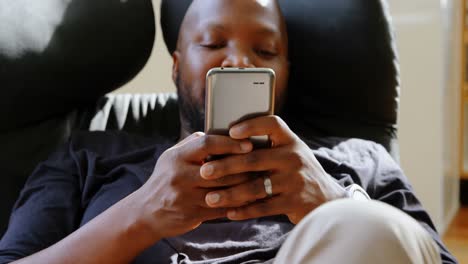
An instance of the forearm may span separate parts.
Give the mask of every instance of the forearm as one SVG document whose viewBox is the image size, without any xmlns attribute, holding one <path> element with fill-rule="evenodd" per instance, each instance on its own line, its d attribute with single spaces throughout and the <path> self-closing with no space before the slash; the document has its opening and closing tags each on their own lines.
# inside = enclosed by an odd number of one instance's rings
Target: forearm
<svg viewBox="0 0 468 264">
<path fill-rule="evenodd" d="M 133 201 L 132 197 L 134 193 L 113 206 L 97 217 L 70 235 L 54 245 L 35 254 L 14 263 L 48 263 L 52 264 L 57 263 L 129 263 L 140 253 L 145 249 L 155 243 L 158 239 L 154 237 L 152 233 L 146 231 L 145 226 L 140 223 L 137 218 L 139 208 Z"/>
</svg>

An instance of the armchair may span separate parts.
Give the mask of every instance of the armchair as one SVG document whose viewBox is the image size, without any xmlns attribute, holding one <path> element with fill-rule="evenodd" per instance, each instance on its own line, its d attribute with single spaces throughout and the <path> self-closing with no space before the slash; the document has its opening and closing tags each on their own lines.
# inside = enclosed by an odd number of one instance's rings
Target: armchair
<svg viewBox="0 0 468 264">
<path fill-rule="evenodd" d="M 117 88 L 130 79 L 141 69 L 148 58 L 154 39 L 154 17 L 150 0 L 123 1 L 93 0 L 72 1 L 62 6 L 51 0 L 40 2 L 45 8 L 18 6 L 0 16 L 0 20 L 29 21 L 41 16 L 46 8 L 50 14 L 63 14 L 59 20 L 46 23 L 49 30 L 55 32 L 45 48 L 37 49 L 34 32 L 40 28 L 40 23 L 28 22 L 24 28 L 10 25 L 0 31 L 0 82 L 5 98 L 0 107 L 0 144 L 3 148 L 0 157 L 1 180 L 0 233 L 3 233 L 12 204 L 25 180 L 36 164 L 67 139 L 73 130 L 82 129 L 101 130 L 120 129 L 149 136 L 157 134 L 171 135 L 178 132 L 177 96 L 173 94 L 103 95 Z M 397 57 L 385 2 L 378 0 L 279 0 L 287 22 L 290 42 L 291 75 L 284 117 L 292 128 L 301 135 L 336 137 L 337 144 L 341 138 L 357 137 L 381 143 L 398 161 L 397 121 L 399 82 Z M 191 0 L 162 0 L 161 21 L 164 39 L 169 52 L 174 51 L 180 23 Z M 26 10 L 37 17 L 25 16 Z"/>
</svg>

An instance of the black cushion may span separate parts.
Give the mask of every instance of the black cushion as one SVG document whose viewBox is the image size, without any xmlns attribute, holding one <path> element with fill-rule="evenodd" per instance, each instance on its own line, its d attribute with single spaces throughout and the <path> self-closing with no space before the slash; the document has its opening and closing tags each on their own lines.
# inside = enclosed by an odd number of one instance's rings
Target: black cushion
<svg viewBox="0 0 468 264">
<path fill-rule="evenodd" d="M 0 19 L 0 86 L 3 100 L 0 106 L 0 134 L 22 127 L 26 127 L 50 118 L 62 115 L 83 104 L 93 102 L 106 93 L 119 87 L 134 77 L 145 64 L 152 50 L 155 34 L 154 14 L 151 0 L 74 0 L 68 1 L 43 0 L 39 3 L 14 1 L 7 6 L 11 10 L 3 10 Z"/>
<path fill-rule="evenodd" d="M 288 96 L 284 114 L 290 125 L 304 135 L 313 135 L 365 138 L 380 143 L 398 160 L 398 153 L 396 141 L 399 86 L 399 70 L 386 2 L 379 0 L 280 0 L 280 5 L 287 23 L 290 45 L 291 76 L 289 82 Z M 192 0 L 163 0 L 161 8 L 161 22 L 164 38 L 168 51 L 172 53 L 175 49 L 180 25 Z"/>
<path fill-rule="evenodd" d="M 0 167 L 0 238 L 5 229 L 11 208 L 27 177 L 38 163 L 46 158 L 58 145 L 67 140 L 71 130 L 76 128 L 77 114 L 76 109 L 92 105 L 106 93 L 119 87 L 134 77 L 145 64 L 150 55 L 155 36 L 155 19 L 151 0 L 74 0 L 66 1 L 43 0 L 39 1 L 11 1 L 7 6 L 2 5 L 0 20 L 0 88 L 2 102 L 0 104 Z"/>
<path fill-rule="evenodd" d="M 399 89 L 399 71 L 395 46 L 385 4 L 379 0 L 282 0 L 281 4 L 288 23 L 288 31 L 290 35 L 290 50 L 291 70 L 289 96 L 286 107 L 287 115 L 306 132 L 310 131 L 323 135 L 329 135 L 341 137 L 355 137 L 373 140 L 384 145 L 397 159 L 396 138 Z"/>
<path fill-rule="evenodd" d="M 0 105 L 0 144 L 3 148 L 0 160 L 0 169 L 4 172 L 0 191 L 4 203 L 0 203 L 0 236 L 13 201 L 27 176 L 38 162 L 46 157 L 57 145 L 66 140 L 72 129 L 88 129 L 94 125 L 106 129 L 121 129 L 147 135 L 162 133 L 168 136 L 178 131 L 177 119 L 177 102 L 174 95 L 164 100 L 127 100 L 123 95 L 101 99 L 96 111 L 95 104 L 100 96 L 131 79 L 143 66 L 149 56 L 154 39 L 154 19 L 150 0 L 115 1 L 103 0 L 74 0 L 62 7 L 52 5 L 52 0 L 43 0 L 40 5 L 64 14 L 58 25 L 46 24 L 54 33 L 44 50 L 38 49 L 34 32 L 41 31 L 32 23 L 23 23 L 31 28 L 2 27 L 0 31 L 0 85 L 4 101 Z M 313 134 L 370 139 L 383 144 L 398 159 L 396 145 L 396 121 L 398 105 L 398 63 L 385 6 L 378 0 L 279 0 L 287 21 L 290 40 L 292 72 L 285 116 L 294 129 L 306 135 Z M 174 51 L 180 23 L 191 0 L 163 0 L 161 8 L 163 32 L 169 51 Z M 30 20 L 34 17 L 5 12 L 10 18 Z M 100 119 L 96 112 L 101 113 L 106 106 L 110 108 L 108 118 Z M 85 104 L 93 105 L 83 115 L 71 110 L 85 107 Z M 38 12 L 45 9 L 32 6 L 30 11 Z M 7 20 L 0 17 L 0 24 Z"/>
</svg>

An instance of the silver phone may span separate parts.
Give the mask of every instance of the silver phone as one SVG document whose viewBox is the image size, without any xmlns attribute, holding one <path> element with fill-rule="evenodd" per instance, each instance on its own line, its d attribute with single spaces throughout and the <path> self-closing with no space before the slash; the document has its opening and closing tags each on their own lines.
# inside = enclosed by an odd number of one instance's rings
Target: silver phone
<svg viewBox="0 0 468 264">
<path fill-rule="evenodd" d="M 275 73 L 272 69 L 266 68 L 213 68 L 207 73 L 206 80 L 205 121 L 205 134 L 229 135 L 229 129 L 235 124 L 248 119 L 260 116 L 274 114 L 275 80 L 276 82 Z M 255 148 L 262 148 L 271 146 L 267 136 L 255 136 L 250 139 L 253 143 Z"/>
</svg>

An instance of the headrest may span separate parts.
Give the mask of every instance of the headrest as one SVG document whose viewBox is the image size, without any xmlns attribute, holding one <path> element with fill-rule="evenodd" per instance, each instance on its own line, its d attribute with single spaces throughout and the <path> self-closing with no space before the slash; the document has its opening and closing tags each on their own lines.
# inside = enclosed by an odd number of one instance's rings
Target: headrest
<svg viewBox="0 0 468 264">
<path fill-rule="evenodd" d="M 370 139 L 383 144 L 388 150 L 392 138 L 396 138 L 396 131 L 399 89 L 399 74 L 397 58 L 386 2 L 382 0 L 279 0 L 288 27 L 291 69 L 287 101 L 284 114 L 296 127 L 304 132 L 330 136 L 351 137 Z M 192 0 L 163 0 L 161 8 L 161 22 L 164 38 L 169 52 L 175 51 L 180 24 Z"/>
<path fill-rule="evenodd" d="M 179 0 L 175 1 L 167 0 L 162 0 L 161 3 L 160 21 L 164 40 L 169 53 L 172 55 L 176 48 L 178 39 L 179 31 L 181 25 L 187 11 L 189 7 L 193 0 Z"/>
<path fill-rule="evenodd" d="M 155 31 L 154 14 L 151 0 L 118 0 L 72 0 L 68 1 L 43 0 L 39 2 L 29 1 L 8 1 L 0 5 L 2 12 L 0 19 L 0 82 L 2 103 L 0 103 L 0 133 L 16 128 L 24 126 L 68 112 L 72 109 L 87 103 L 93 103 L 104 94 L 119 87 L 134 77 L 145 64 L 150 55 L 154 43 Z"/>
</svg>

